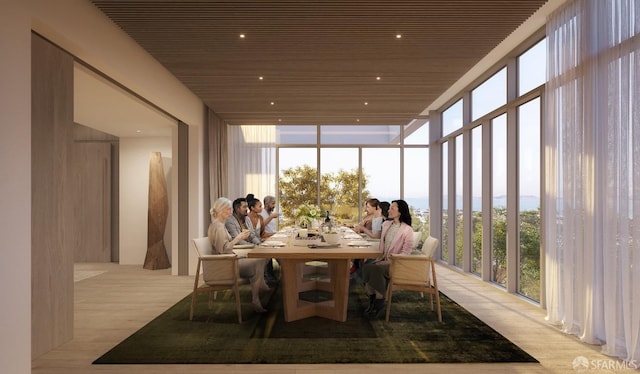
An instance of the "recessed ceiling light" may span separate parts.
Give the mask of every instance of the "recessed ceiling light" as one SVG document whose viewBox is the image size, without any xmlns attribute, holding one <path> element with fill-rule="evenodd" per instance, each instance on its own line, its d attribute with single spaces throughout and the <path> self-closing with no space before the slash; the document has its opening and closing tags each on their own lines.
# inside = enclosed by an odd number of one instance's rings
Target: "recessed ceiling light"
<svg viewBox="0 0 640 374">
<path fill-rule="evenodd" d="M 378 76 L 377 75 L 376 80 L 380 81 L 378 80 L 381 80 L 381 78 L 382 77 Z"/>
<path fill-rule="evenodd" d="M 246 38 L 245 37 L 245 34 L 243 33 L 242 33 L 238 36 L 242 39 Z"/>
<path fill-rule="evenodd" d="M 278 122 L 282 122 L 282 119 L 280 118 L 279 117 Z"/>
<path fill-rule="evenodd" d="M 271 101 L 270 104 L 271 105 L 275 105 L 275 102 Z"/>
<path fill-rule="evenodd" d="M 356 119 L 356 122 L 360 122 L 360 119 Z"/>
<path fill-rule="evenodd" d="M 364 105 L 368 105 L 368 102 L 364 102 Z"/>
<path fill-rule="evenodd" d="M 259 80 L 263 80 L 265 78 L 263 76 L 259 76 Z"/>
<path fill-rule="evenodd" d="M 136 133 L 142 133 L 142 131 L 140 130 L 136 130 Z"/>
<path fill-rule="evenodd" d="M 402 37 L 402 34 L 396 34 L 396 38 L 399 39 L 403 38 Z"/>
</svg>

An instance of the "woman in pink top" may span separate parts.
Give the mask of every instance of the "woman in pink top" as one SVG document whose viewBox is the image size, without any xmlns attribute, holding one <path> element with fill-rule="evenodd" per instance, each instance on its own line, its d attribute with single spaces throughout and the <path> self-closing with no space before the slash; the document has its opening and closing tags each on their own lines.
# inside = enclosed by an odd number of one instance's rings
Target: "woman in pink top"
<svg viewBox="0 0 640 374">
<path fill-rule="evenodd" d="M 411 217 L 408 205 L 404 200 L 393 200 L 388 212 L 390 220 L 383 223 L 379 249 L 383 256 L 372 262 L 365 265 L 363 269 L 363 278 L 369 297 L 370 305 L 364 312 L 371 317 L 377 317 L 380 311 L 384 310 L 385 304 L 384 297 L 387 289 L 387 285 L 389 278 L 390 258 L 395 254 L 410 254 L 413 247 L 413 229 L 411 226 Z"/>
</svg>

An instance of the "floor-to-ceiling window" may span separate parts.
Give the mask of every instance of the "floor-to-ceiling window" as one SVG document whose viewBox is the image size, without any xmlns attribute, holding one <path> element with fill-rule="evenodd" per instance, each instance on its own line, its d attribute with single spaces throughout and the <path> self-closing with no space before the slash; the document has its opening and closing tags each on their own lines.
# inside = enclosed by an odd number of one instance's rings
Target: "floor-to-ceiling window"
<svg viewBox="0 0 640 374">
<path fill-rule="evenodd" d="M 528 298 L 539 301 L 541 297 L 540 287 L 541 251 L 541 186 L 542 182 L 541 177 L 541 102 L 539 93 L 534 91 L 533 99 L 518 107 L 519 161 L 518 167 L 519 175 L 519 233 L 518 262 L 519 266 L 517 291 Z M 546 60 L 546 39 L 543 39 L 523 53 L 517 59 L 518 96 L 522 96 L 544 84 L 546 80 L 546 64 L 539 63 Z"/>
<path fill-rule="evenodd" d="M 519 215 L 519 251 L 518 292 L 535 300 L 539 300 L 540 294 L 540 199 L 540 186 L 541 182 L 540 165 L 540 99 L 536 98 L 518 107 L 518 125 L 519 145 L 518 150 L 519 190 Z"/>
<path fill-rule="evenodd" d="M 477 87 L 471 91 L 471 120 L 474 121 L 491 112 L 492 111 L 505 105 L 507 101 L 507 95 L 506 68 L 503 68 Z"/>
<path fill-rule="evenodd" d="M 482 127 L 478 126 L 472 129 L 471 145 L 472 149 L 471 167 L 472 175 L 471 183 L 472 199 L 472 206 L 470 207 L 472 216 L 472 226 L 470 227 L 472 240 L 472 253 L 471 272 L 482 276 L 482 246 L 483 234 L 482 211 L 482 168 L 483 164 L 482 149 Z"/>
<path fill-rule="evenodd" d="M 425 238 L 430 234 L 429 195 L 428 191 L 429 187 L 429 156 L 427 148 L 405 148 L 404 153 L 404 195 L 405 199 L 412 208 L 412 225 L 415 231 L 421 232 L 419 246 L 423 243 Z"/>
<path fill-rule="evenodd" d="M 329 212 L 330 216 L 338 219 L 344 223 L 351 223 L 356 221 L 358 217 L 360 202 L 360 192 L 368 196 L 368 190 L 360 190 L 359 157 L 359 153 L 358 148 L 320 148 L 320 206 L 324 212 Z"/>
<path fill-rule="evenodd" d="M 462 219 L 462 213 L 458 212 L 457 193 L 455 178 L 459 175 L 459 171 L 456 165 L 463 160 L 456 159 L 456 145 L 455 138 L 450 138 L 450 141 L 443 142 L 442 149 L 442 189 L 443 193 L 442 200 L 442 236 L 441 240 L 442 260 L 455 265 L 457 257 L 456 240 L 457 234 L 456 229 L 458 218 Z M 463 122 L 463 101 L 459 100 L 448 107 L 442 114 L 442 120 L 443 134 L 454 134 L 462 128 Z"/>
<path fill-rule="evenodd" d="M 454 201 L 455 205 L 455 251 L 454 264 L 458 267 L 462 267 L 463 261 L 463 239 L 464 235 L 463 214 L 464 210 L 463 187 L 464 182 L 463 173 L 464 169 L 463 148 L 463 135 L 458 135 L 455 139 L 455 197 Z"/>
<path fill-rule="evenodd" d="M 281 225 L 293 225 L 297 210 L 301 204 L 310 204 L 315 205 L 318 200 L 317 148 L 308 148 L 286 148 L 280 149 L 279 154 L 278 200 L 282 216 L 280 217 Z"/>
<path fill-rule="evenodd" d="M 545 40 L 528 47 L 518 49 L 524 53 L 516 53 L 508 57 L 479 83 L 460 93 L 459 100 L 441 109 L 442 137 L 436 141 L 443 145 L 438 156 L 442 166 L 442 257 L 442 261 L 461 268 L 498 285 L 537 301 L 540 300 L 540 269 L 541 265 L 540 244 L 540 202 L 542 157 L 540 148 L 541 130 L 541 98 L 544 93 L 545 71 Z"/>
<path fill-rule="evenodd" d="M 400 157 L 400 149 L 396 147 L 395 148 L 378 147 L 374 148 L 362 148 L 362 167 L 363 177 L 368 180 L 370 188 L 371 196 L 377 198 L 381 201 L 391 201 L 400 198 L 401 194 L 400 190 L 401 182 Z"/>
<path fill-rule="evenodd" d="M 446 262 L 449 261 L 449 208 L 449 167 L 448 156 L 449 152 L 448 147 L 449 143 L 445 141 L 442 145 L 442 176 L 441 181 L 443 194 L 442 199 L 442 227 L 441 250 L 441 259 Z"/>
<path fill-rule="evenodd" d="M 428 162 L 428 122 L 416 123 L 404 126 L 277 126 L 278 191 L 281 226 L 295 224 L 296 211 L 303 203 L 317 206 L 324 212 L 329 212 L 330 216 L 342 224 L 353 225 L 362 218 L 362 207 L 366 199 L 373 197 L 385 202 L 404 198 L 409 204 L 413 215 L 414 229 L 428 235 Z"/>
<path fill-rule="evenodd" d="M 491 121 L 492 147 L 491 177 L 492 183 L 492 202 L 493 206 L 491 219 L 491 280 L 501 285 L 505 285 L 507 280 L 507 191 L 507 121 L 506 114 L 503 114 Z"/>
</svg>

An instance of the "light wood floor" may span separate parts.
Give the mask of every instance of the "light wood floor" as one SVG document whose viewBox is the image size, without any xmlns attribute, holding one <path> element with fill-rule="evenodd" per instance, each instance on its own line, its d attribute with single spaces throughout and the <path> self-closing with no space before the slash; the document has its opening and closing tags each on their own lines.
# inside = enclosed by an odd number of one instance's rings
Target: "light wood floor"
<svg viewBox="0 0 640 374">
<path fill-rule="evenodd" d="M 273 365 L 91 365 L 92 361 L 114 346 L 189 293 L 193 285 L 193 277 L 181 276 L 171 276 L 168 270 L 145 271 L 141 266 L 128 266 L 113 264 L 76 264 L 74 339 L 33 361 L 32 373 L 57 373 L 61 374 L 88 373 L 244 373 L 260 374 L 277 373 L 293 374 L 352 373 L 372 373 L 397 371 L 406 374 L 431 372 L 466 373 L 577 373 L 572 368 L 572 361 L 580 355 L 590 360 L 613 360 L 599 353 L 599 347 L 581 343 L 576 338 L 561 333 L 544 321 L 545 313 L 538 307 L 467 275 L 439 266 L 437 270 L 440 290 L 536 358 L 541 364 L 385 364 Z M 581 373 L 597 373 L 592 368 Z"/>
</svg>

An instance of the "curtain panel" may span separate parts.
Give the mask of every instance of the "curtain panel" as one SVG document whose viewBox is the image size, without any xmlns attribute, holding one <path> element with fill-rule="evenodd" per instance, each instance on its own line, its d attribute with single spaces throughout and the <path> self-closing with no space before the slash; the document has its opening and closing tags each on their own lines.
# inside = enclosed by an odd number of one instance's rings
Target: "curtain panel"
<svg viewBox="0 0 640 374">
<path fill-rule="evenodd" d="M 239 197 L 243 197 L 250 193 L 261 200 L 268 195 L 276 196 L 276 127 L 270 125 L 238 126 L 228 125 L 229 168 L 228 185 L 231 200 Z"/>
<path fill-rule="evenodd" d="M 603 345 L 603 353 L 638 363 L 640 359 L 640 83 L 640 2 L 633 0 L 583 0 L 571 1 L 551 15 L 547 23 L 547 77 L 544 132 L 546 177 L 544 215 L 544 244 L 546 259 L 546 300 L 548 321 L 560 326 L 563 331 L 576 335 L 585 342 Z"/>
<path fill-rule="evenodd" d="M 208 172 L 209 187 L 208 185 L 209 195 L 209 207 L 211 207 L 214 201 L 220 197 L 228 197 L 228 170 L 227 127 L 223 120 L 214 112 L 209 108 L 207 111 L 208 122 L 207 137 L 208 165 L 205 165 L 205 177 Z M 205 211 L 209 212 L 208 207 Z"/>
</svg>

